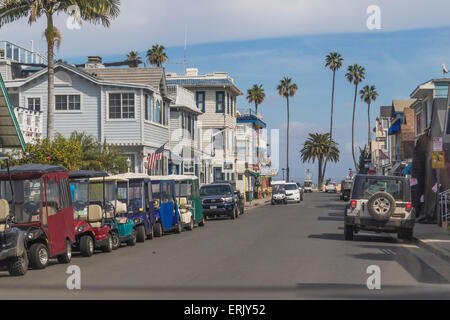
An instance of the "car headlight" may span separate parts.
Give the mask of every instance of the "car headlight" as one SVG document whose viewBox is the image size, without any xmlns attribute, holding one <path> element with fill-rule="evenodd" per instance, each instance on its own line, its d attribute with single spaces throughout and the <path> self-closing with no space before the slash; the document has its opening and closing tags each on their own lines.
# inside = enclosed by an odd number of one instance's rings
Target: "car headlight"
<svg viewBox="0 0 450 320">
<path fill-rule="evenodd" d="M 136 224 L 138 224 L 142 222 L 142 218 L 136 218 L 132 220 L 134 221 L 133 222 Z"/>
<path fill-rule="evenodd" d="M 84 231 L 85 230 L 87 226 L 85 225 L 83 225 L 77 228 L 77 232 L 79 232 L 79 233 Z"/>
<path fill-rule="evenodd" d="M 228 198 L 224 198 L 223 200 L 228 203 L 232 203 L 233 202 L 233 198 L 229 197 Z"/>
</svg>

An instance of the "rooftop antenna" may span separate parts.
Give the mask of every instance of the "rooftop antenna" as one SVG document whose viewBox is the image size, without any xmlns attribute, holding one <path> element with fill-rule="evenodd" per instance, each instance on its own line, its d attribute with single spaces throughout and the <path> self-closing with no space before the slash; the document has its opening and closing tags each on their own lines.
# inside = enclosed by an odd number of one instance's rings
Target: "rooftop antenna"
<svg viewBox="0 0 450 320">
<path fill-rule="evenodd" d="M 447 73 L 449 73 L 449 72 L 445 64 L 442 64 L 443 72 L 443 77 L 445 78 Z"/>
</svg>

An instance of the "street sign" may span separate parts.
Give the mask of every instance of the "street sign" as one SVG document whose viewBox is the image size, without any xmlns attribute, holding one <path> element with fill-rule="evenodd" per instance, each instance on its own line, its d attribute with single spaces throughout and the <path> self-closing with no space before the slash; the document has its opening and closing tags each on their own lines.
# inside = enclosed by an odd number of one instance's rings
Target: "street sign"
<svg viewBox="0 0 450 320">
<path fill-rule="evenodd" d="M 445 168 L 445 153 L 442 151 L 433 151 L 432 154 L 432 168 L 435 169 L 441 169 Z"/>
<path fill-rule="evenodd" d="M 442 152 L 443 150 L 443 144 L 442 137 L 434 137 L 433 140 L 433 152 Z"/>
</svg>

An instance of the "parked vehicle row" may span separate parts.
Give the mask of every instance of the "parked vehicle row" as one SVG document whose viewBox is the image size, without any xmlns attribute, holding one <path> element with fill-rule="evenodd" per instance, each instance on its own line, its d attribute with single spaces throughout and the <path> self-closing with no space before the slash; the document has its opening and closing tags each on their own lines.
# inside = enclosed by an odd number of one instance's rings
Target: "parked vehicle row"
<svg viewBox="0 0 450 320">
<path fill-rule="evenodd" d="M 272 205 L 279 204 L 286 204 L 290 201 L 291 202 L 295 202 L 300 203 L 303 199 L 303 194 L 304 192 L 302 187 L 297 183 L 293 182 L 277 181 L 272 181 L 272 196 L 271 203 Z"/>
<path fill-rule="evenodd" d="M 152 176 L 130 173 L 111 176 L 101 171 L 76 171 L 68 174 L 65 168 L 61 166 L 31 164 L 0 170 L 0 265 L 5 265 L 11 275 L 17 276 L 24 275 L 30 266 L 33 269 L 44 269 L 48 264 L 50 258 L 57 258 L 60 263 L 70 263 L 73 251 L 79 251 L 82 256 L 89 257 L 97 250 L 108 252 L 118 249 L 122 243 L 133 247 L 137 243 L 171 232 L 179 233 L 185 230 L 193 230 L 195 224 L 201 227 L 205 225 L 204 206 L 208 216 L 223 208 L 220 213 L 244 213 L 243 201 L 239 193 L 231 189 L 214 206 L 206 204 L 206 197 L 202 200 L 199 195 L 203 193 L 214 193 L 210 186 L 199 188 L 198 178 L 190 176 Z"/>
</svg>

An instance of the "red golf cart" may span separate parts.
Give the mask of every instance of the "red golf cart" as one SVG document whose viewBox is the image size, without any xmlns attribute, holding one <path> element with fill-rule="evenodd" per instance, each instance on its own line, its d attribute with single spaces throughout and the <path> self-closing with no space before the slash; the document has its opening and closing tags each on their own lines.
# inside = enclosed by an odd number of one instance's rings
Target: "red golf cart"
<svg viewBox="0 0 450 320">
<path fill-rule="evenodd" d="M 7 261 L 12 261 L 10 273 L 20 275 L 28 270 L 28 264 L 35 269 L 44 269 L 48 264 L 49 258 L 56 257 L 60 263 L 69 263 L 72 256 L 71 244 L 75 241 L 73 211 L 68 174 L 63 166 L 30 164 L 26 165 L 13 167 L 8 170 L 4 169 L 0 171 L 0 201 L 4 215 L 1 239 L 7 240 L 2 249 L 2 254 L 8 252 L 13 256 L 1 256 L 0 263 Z"/>
<path fill-rule="evenodd" d="M 109 176 L 105 171 L 96 171 L 80 170 L 69 173 L 70 185 L 74 210 L 75 228 L 75 235 L 76 241 L 73 246 L 75 250 L 79 250 L 82 255 L 86 257 L 92 256 L 95 249 L 99 249 L 105 252 L 111 252 L 113 249 L 113 243 L 111 230 L 108 224 L 104 224 L 106 216 L 103 210 L 105 199 L 105 188 L 104 184 L 91 185 L 89 179 Z"/>
</svg>

